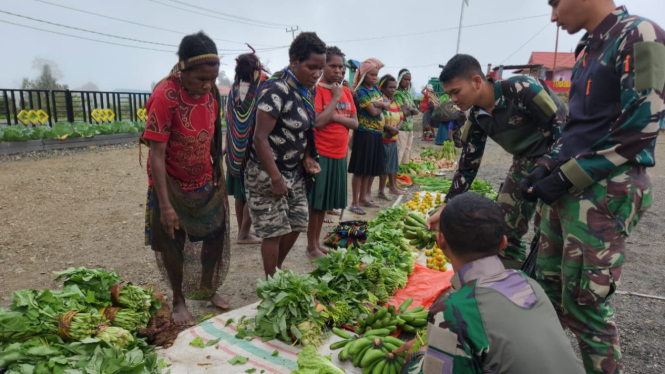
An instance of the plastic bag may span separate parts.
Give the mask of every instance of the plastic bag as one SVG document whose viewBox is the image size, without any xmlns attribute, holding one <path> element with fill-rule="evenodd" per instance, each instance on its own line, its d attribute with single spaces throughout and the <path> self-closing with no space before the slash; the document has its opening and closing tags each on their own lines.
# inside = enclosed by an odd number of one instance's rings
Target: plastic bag
<svg viewBox="0 0 665 374">
<path fill-rule="evenodd" d="M 414 299 L 409 309 L 423 305 L 428 310 L 441 293 L 451 287 L 450 280 L 454 274 L 454 271 L 441 272 L 441 271 L 429 269 L 422 264 L 416 263 L 414 266 L 414 270 L 413 274 L 409 276 L 406 288 L 398 290 L 389 300 L 389 304 L 398 307 L 408 298 Z"/>
</svg>

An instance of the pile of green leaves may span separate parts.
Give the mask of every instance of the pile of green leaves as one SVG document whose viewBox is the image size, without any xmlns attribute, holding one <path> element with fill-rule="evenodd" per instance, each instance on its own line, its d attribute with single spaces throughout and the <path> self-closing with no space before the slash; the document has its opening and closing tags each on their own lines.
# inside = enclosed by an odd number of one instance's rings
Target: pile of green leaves
<svg viewBox="0 0 665 374">
<path fill-rule="evenodd" d="M 53 334 L 57 333 L 57 325 L 60 315 L 70 310 L 80 310 L 84 312 L 90 309 L 93 313 L 97 311 L 89 308 L 84 301 L 84 294 L 76 288 L 72 287 L 64 291 L 36 290 L 18 290 L 12 293 L 12 304 L 8 310 L 0 308 L 0 342 L 5 343 L 19 340 L 34 336 Z"/>
<path fill-rule="evenodd" d="M 20 124 L 11 126 L 0 126 L 0 142 L 18 142 L 32 140 L 55 139 L 65 139 L 71 137 L 92 137 L 96 135 L 108 135 L 122 133 L 133 133 L 142 132 L 145 126 L 145 122 L 130 122 L 117 121 L 109 123 L 93 124 L 85 122 L 59 122 L 49 126 L 48 124 L 32 127 L 25 126 Z"/>
<path fill-rule="evenodd" d="M 320 326 L 323 322 L 316 308 L 315 295 L 319 282 L 316 278 L 309 274 L 299 274 L 292 271 L 282 271 L 278 269 L 274 275 L 265 281 L 257 280 L 257 294 L 262 300 L 258 307 L 254 332 L 264 340 L 270 340 L 278 338 L 284 341 L 307 342 L 315 345 L 320 344 L 322 333 Z"/>
<path fill-rule="evenodd" d="M 6 374 L 43 373 L 69 374 L 102 373 L 160 374 L 166 365 L 153 352 L 154 346 L 147 345 L 143 339 L 136 339 L 127 343 L 126 348 L 120 348 L 100 339 L 88 338 L 83 341 L 68 343 L 53 334 L 12 343 L 3 343 L 0 347 L 0 368 L 7 368 Z"/>
<path fill-rule="evenodd" d="M 61 272 L 54 272 L 57 276 L 56 280 L 64 280 L 64 285 L 65 289 L 71 286 L 75 285 L 86 294 L 85 302 L 90 305 L 99 308 L 111 305 L 112 303 L 110 289 L 117 283 L 122 282 L 122 280 L 115 271 L 108 271 L 101 269 L 89 269 L 82 267 L 77 268 L 70 268 Z M 119 294 L 118 301 L 119 306 L 138 311 L 149 311 L 152 315 L 161 307 L 160 303 L 152 297 L 152 291 L 134 285 L 128 284 L 122 288 Z"/>
<path fill-rule="evenodd" d="M 85 303 L 98 307 L 108 306 L 112 304 L 110 290 L 113 285 L 122 281 L 118 274 L 114 271 L 106 271 L 102 269 L 88 269 L 83 267 L 75 268 L 71 267 L 66 270 L 59 272 L 54 272 L 56 281 L 63 280 L 65 288 L 76 285 L 80 289 L 86 294 Z"/>
<path fill-rule="evenodd" d="M 414 183 L 418 184 L 423 191 L 447 193 L 452 185 L 452 181 L 447 179 L 432 177 L 424 177 L 414 176 L 413 179 Z M 493 188 L 490 182 L 485 181 L 478 179 L 474 179 L 469 191 L 474 193 L 481 194 L 493 200 L 497 197 L 497 193 Z"/>
<path fill-rule="evenodd" d="M 370 298 L 368 290 L 373 286 L 362 274 L 360 267 L 360 259 L 355 252 L 344 248 L 337 249 L 331 249 L 328 256 L 320 257 L 314 261 L 317 267 L 310 274 L 318 279 L 320 284 L 316 297 L 328 310 L 330 304 L 334 304 L 333 310 L 339 303 L 343 303 L 347 305 L 350 313 L 350 319 L 341 318 L 341 323 L 349 323 L 353 320 L 357 319 L 361 314 L 367 314 L 369 310 L 366 305 L 369 303 Z"/>
<path fill-rule="evenodd" d="M 422 176 L 438 172 L 438 168 L 435 162 L 429 161 L 424 162 L 420 163 L 417 163 L 411 160 L 408 164 L 400 164 L 399 169 L 399 173 L 401 174 L 418 175 Z"/>
<path fill-rule="evenodd" d="M 414 176 L 413 179 L 414 183 L 419 184 L 421 191 L 438 192 L 447 193 L 452 185 L 452 181 L 447 179 L 440 178 L 434 177 L 422 177 Z"/>
</svg>

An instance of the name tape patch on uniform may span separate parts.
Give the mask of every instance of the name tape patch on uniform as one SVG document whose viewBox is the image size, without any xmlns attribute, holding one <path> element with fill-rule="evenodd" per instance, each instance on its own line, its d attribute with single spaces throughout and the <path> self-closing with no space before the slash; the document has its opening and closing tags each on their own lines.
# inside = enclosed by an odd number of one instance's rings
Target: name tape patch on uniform
<svg viewBox="0 0 665 374">
<path fill-rule="evenodd" d="M 635 91 L 641 91 L 653 89 L 662 92 L 665 87 L 665 45 L 658 42 L 642 42 L 634 44 L 634 49 L 635 57 L 634 61 L 635 81 Z"/>
</svg>

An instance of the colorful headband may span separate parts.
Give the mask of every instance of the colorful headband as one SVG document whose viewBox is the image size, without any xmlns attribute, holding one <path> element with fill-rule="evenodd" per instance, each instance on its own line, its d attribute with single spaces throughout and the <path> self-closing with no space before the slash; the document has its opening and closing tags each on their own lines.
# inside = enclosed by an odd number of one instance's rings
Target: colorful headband
<svg viewBox="0 0 665 374">
<path fill-rule="evenodd" d="M 387 82 L 389 77 L 387 76 L 383 77 L 380 81 L 378 86 L 381 90 L 386 83 Z"/>
<path fill-rule="evenodd" d="M 184 71 L 198 65 L 209 63 L 219 63 L 220 59 L 218 55 L 214 54 L 205 54 L 190 58 L 186 60 L 182 60 L 177 63 L 172 70 L 172 73 L 176 73 L 179 72 Z"/>
<path fill-rule="evenodd" d="M 398 77 L 397 82 L 398 88 L 400 85 L 401 81 L 405 75 L 410 74 L 411 74 L 410 71 L 406 70 L 404 70 Z"/>
</svg>

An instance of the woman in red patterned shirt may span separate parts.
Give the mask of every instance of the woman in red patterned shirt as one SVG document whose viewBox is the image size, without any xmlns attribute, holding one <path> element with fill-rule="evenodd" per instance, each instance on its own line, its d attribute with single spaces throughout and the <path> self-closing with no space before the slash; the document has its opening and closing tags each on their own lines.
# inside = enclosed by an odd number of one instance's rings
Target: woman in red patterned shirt
<svg viewBox="0 0 665 374">
<path fill-rule="evenodd" d="M 217 286 L 228 270 L 229 245 L 228 238 L 228 205 L 220 166 L 221 156 L 221 129 L 218 125 L 220 113 L 215 84 L 219 71 L 219 59 L 214 42 L 202 32 L 184 37 L 177 52 L 180 60 L 169 76 L 158 84 L 146 105 L 148 117 L 143 138 L 151 143 L 148 164 L 149 185 L 146 220 L 146 244 L 150 244 L 158 259 L 158 263 L 167 275 L 173 291 L 173 320 L 178 324 L 193 325 L 195 320 L 187 309 L 183 289 L 183 278 L 188 298 L 208 300 L 219 307 L 229 309 L 229 304 L 216 293 Z M 195 255 L 200 256 L 200 261 L 186 261 Z M 187 263 L 186 276 L 183 277 L 183 266 Z M 190 285 L 192 277 L 195 283 Z"/>
</svg>

